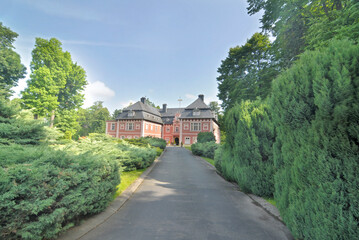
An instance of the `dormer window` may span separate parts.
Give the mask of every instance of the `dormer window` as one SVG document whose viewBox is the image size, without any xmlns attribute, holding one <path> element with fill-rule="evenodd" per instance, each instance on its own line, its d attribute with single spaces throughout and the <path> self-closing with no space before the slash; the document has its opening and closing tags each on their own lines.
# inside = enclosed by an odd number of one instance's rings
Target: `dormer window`
<svg viewBox="0 0 359 240">
<path fill-rule="evenodd" d="M 193 111 L 193 116 L 199 116 L 200 114 L 200 110 L 197 108 L 196 107 Z"/>
<path fill-rule="evenodd" d="M 133 110 L 129 110 L 128 115 L 130 117 L 131 117 L 135 116 L 135 112 Z"/>
</svg>

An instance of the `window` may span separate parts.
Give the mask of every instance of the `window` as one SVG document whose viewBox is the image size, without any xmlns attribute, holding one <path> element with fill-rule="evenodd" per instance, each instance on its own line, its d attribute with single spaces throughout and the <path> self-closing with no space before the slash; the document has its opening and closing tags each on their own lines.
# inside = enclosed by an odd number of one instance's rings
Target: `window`
<svg viewBox="0 0 359 240">
<path fill-rule="evenodd" d="M 112 123 L 111 126 L 111 130 L 115 130 L 115 123 Z"/>
<path fill-rule="evenodd" d="M 197 137 L 193 137 L 193 138 L 192 142 L 195 143 L 197 142 Z"/>
<path fill-rule="evenodd" d="M 168 126 L 166 129 L 166 132 L 170 132 L 170 128 Z"/>
<path fill-rule="evenodd" d="M 138 136 L 134 136 L 135 139 L 138 139 Z"/>
<path fill-rule="evenodd" d="M 158 129 L 158 126 L 155 126 L 155 130 L 157 133 Z"/>
<path fill-rule="evenodd" d="M 187 123 L 185 124 L 184 125 L 184 130 L 188 130 L 189 126 Z"/>
<path fill-rule="evenodd" d="M 125 139 L 125 135 L 124 137 L 122 134 L 121 139 Z"/>
<path fill-rule="evenodd" d="M 126 130 L 134 130 L 134 126 L 133 125 L 135 124 L 131 123 L 127 123 L 126 128 Z"/>
<path fill-rule="evenodd" d="M 201 127 L 201 123 L 191 123 L 191 131 L 200 131 Z"/>
<path fill-rule="evenodd" d="M 135 112 L 133 110 L 129 110 L 128 115 L 130 117 L 131 117 L 135 116 Z"/>
<path fill-rule="evenodd" d="M 193 116 L 199 116 L 200 114 L 200 110 L 197 108 L 196 107 L 193 111 Z"/>
<path fill-rule="evenodd" d="M 151 131 L 153 131 L 153 125 L 151 125 Z"/>
<path fill-rule="evenodd" d="M 145 129 L 148 130 L 148 124 L 146 124 Z"/>
<path fill-rule="evenodd" d="M 179 127 L 175 127 L 175 132 L 179 132 Z"/>
</svg>

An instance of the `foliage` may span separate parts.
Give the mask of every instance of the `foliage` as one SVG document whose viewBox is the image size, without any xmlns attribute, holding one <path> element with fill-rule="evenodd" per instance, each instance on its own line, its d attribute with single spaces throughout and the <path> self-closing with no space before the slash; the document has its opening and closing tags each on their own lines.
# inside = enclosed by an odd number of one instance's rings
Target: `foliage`
<svg viewBox="0 0 359 240">
<path fill-rule="evenodd" d="M 0 208 L 1 212 L 0 219 L 1 224 L 0 239 L 50 239 L 55 238 L 61 232 L 72 226 L 85 216 L 101 212 L 112 199 L 116 186 L 120 183 L 117 164 L 105 157 L 86 154 L 74 155 L 60 151 L 56 151 L 46 147 L 25 147 L 16 145 L 0 146 Z"/>
<path fill-rule="evenodd" d="M 118 196 L 129 187 L 132 183 L 138 179 L 145 170 L 146 169 L 138 169 L 140 170 L 135 170 L 127 172 L 122 172 L 121 175 L 121 183 L 117 186 L 117 190 L 113 198 L 115 198 Z"/>
<path fill-rule="evenodd" d="M 8 144 L 12 143 L 23 144 L 38 144 L 40 140 L 46 139 L 46 134 L 44 128 L 43 129 L 44 124 L 40 121 L 17 118 L 18 110 L 19 110 L 15 105 L 11 103 L 7 100 L 0 98 L 0 144 Z"/>
<path fill-rule="evenodd" d="M 215 153 L 223 156 L 215 157 L 216 161 L 216 165 L 225 177 L 232 180 L 235 180 L 243 191 L 253 193 L 260 196 L 272 196 L 274 191 L 274 167 L 272 153 L 272 146 L 274 142 L 274 129 L 269 114 L 268 106 L 260 100 L 252 101 L 248 100 L 236 105 L 228 111 L 225 122 L 227 131 L 227 140 L 224 147 L 219 151 Z M 232 157 L 223 157 L 224 152 L 230 152 L 226 156 Z"/>
<path fill-rule="evenodd" d="M 214 135 L 213 132 L 199 132 L 197 136 L 197 141 L 198 143 L 215 142 L 216 140 Z"/>
<path fill-rule="evenodd" d="M 81 92 L 84 90 L 84 86 L 87 84 L 85 71 L 82 67 L 72 62 L 71 56 L 69 52 L 63 52 L 60 41 L 54 38 L 49 40 L 36 38 L 35 48 L 32 52 L 31 73 L 27 88 L 22 93 L 22 97 L 25 107 L 33 110 L 35 116 L 43 117 L 47 117 L 51 116 L 51 127 L 56 114 L 58 118 L 54 124 L 63 132 L 69 131 L 71 134 L 75 133 L 77 125 L 77 114 L 74 112 L 83 104 L 84 96 Z"/>
<path fill-rule="evenodd" d="M 161 138 L 147 137 L 140 137 L 142 138 L 134 139 L 126 139 L 124 140 L 132 144 L 137 146 L 148 147 L 148 145 L 152 146 L 153 147 L 157 147 L 161 149 L 165 149 L 166 147 L 166 142 L 165 140 Z"/>
<path fill-rule="evenodd" d="M 233 106 L 236 102 L 240 103 L 241 100 L 254 100 L 258 97 L 265 98 L 270 93 L 271 83 L 272 79 L 277 75 L 276 69 L 272 66 L 270 50 L 272 46 L 267 36 L 256 32 L 243 46 L 238 46 L 230 49 L 228 56 L 222 63 L 218 69 L 219 77 L 217 77 L 218 85 L 218 98 L 223 101 L 222 108 L 226 110 Z"/>
<path fill-rule="evenodd" d="M 122 114 L 122 109 L 115 109 L 111 117 L 114 121 L 118 116 L 121 112 Z"/>
<path fill-rule="evenodd" d="M 25 66 L 21 62 L 20 56 L 13 50 L 14 48 L 13 43 L 18 34 L 6 27 L 0 22 L 0 95 L 4 96 L 7 98 L 11 95 L 12 91 L 10 89 L 13 87 L 17 86 L 18 80 L 25 77 L 26 71 Z"/>
<path fill-rule="evenodd" d="M 81 139 L 77 142 L 73 142 L 65 146 L 65 149 L 61 146 L 55 146 L 55 148 L 60 148 L 67 152 L 75 154 L 83 154 L 87 153 L 93 155 L 107 157 L 111 159 L 112 161 L 117 162 L 123 171 L 131 171 L 137 169 L 142 169 L 150 166 L 156 157 L 157 153 L 156 149 L 149 147 L 141 146 L 141 147 L 133 145 L 122 140 L 118 140 L 104 134 L 93 133 L 88 137 Z"/>
<path fill-rule="evenodd" d="M 207 157 L 213 159 L 214 159 L 214 155 L 215 151 L 219 146 L 219 145 L 212 141 L 213 142 L 198 143 L 192 144 L 191 147 L 192 153 L 195 155 Z"/>
<path fill-rule="evenodd" d="M 274 161 L 277 171 L 275 178 L 275 198 L 283 219 L 296 238 L 307 239 L 356 239 L 359 235 L 359 174 L 359 134 L 359 46 L 347 40 L 342 41 L 332 41 L 327 48 L 303 54 L 298 62 L 274 81 L 271 104 L 273 123 L 276 127 L 277 137 L 274 147 Z"/>
<path fill-rule="evenodd" d="M 111 118 L 110 114 L 107 108 L 103 106 L 103 102 L 101 101 L 97 101 L 90 107 L 86 109 L 79 109 L 78 114 L 79 116 L 78 121 L 79 127 L 78 132 L 76 136 L 79 137 L 83 136 L 87 136 L 91 133 L 105 133 L 106 127 L 106 120 L 110 120 Z"/>
</svg>

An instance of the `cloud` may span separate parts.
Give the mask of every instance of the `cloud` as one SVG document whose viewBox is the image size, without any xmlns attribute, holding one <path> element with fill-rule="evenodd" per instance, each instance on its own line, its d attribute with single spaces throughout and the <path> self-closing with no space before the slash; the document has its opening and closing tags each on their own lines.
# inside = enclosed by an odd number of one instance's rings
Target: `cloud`
<svg viewBox="0 0 359 240">
<path fill-rule="evenodd" d="M 197 96 L 190 94 L 185 94 L 185 97 L 192 100 L 197 99 Z"/>
<path fill-rule="evenodd" d="M 10 97 L 10 99 L 19 98 L 21 97 L 21 91 L 23 91 L 27 86 L 27 82 L 25 81 L 27 81 L 29 77 L 28 78 L 29 73 L 24 79 L 20 79 L 18 82 L 18 86 L 12 88 L 12 89 L 14 92 L 13 96 Z"/>
<path fill-rule="evenodd" d="M 85 97 L 85 99 L 83 107 L 86 108 L 90 107 L 96 101 L 105 101 L 109 100 L 113 97 L 115 96 L 115 92 L 107 86 L 106 86 L 104 82 L 98 81 L 94 81 L 96 82 L 89 82 L 84 91 Z"/>
</svg>

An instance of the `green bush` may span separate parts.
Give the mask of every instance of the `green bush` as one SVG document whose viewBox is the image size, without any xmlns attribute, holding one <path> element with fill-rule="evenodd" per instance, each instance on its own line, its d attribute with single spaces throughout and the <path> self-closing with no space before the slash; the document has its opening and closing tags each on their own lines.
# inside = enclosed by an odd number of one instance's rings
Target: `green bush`
<svg viewBox="0 0 359 240">
<path fill-rule="evenodd" d="M 88 154 L 80 154 L 75 156 L 65 152 L 52 150 L 48 147 L 30 147 L 15 145 L 4 146 L 0 147 L 0 221 L 1 225 L 0 234 L 0 239 L 53 239 L 61 232 L 72 226 L 85 216 L 101 212 L 111 200 L 116 188 L 119 183 L 118 165 L 106 158 Z"/>
<path fill-rule="evenodd" d="M 20 111 L 12 104 L 6 100 L 0 98 L 0 144 L 9 144 L 13 143 L 22 144 L 32 144 L 32 145 L 40 143 L 40 140 L 46 139 L 46 134 L 44 128 L 44 124 L 39 121 L 33 120 L 28 120 L 16 118 L 16 114 Z"/>
<path fill-rule="evenodd" d="M 259 100 L 253 102 L 248 100 L 236 105 L 227 112 L 225 119 L 225 123 L 227 131 L 227 140 L 222 150 L 228 154 L 220 153 L 225 156 L 221 156 L 216 157 L 217 159 L 221 157 L 221 161 L 216 164 L 224 176 L 231 180 L 235 180 L 244 192 L 250 192 L 260 196 L 264 196 L 269 197 L 273 196 L 274 190 L 274 168 L 272 148 L 274 141 L 274 129 L 268 114 L 269 110 L 267 104 Z"/>
<path fill-rule="evenodd" d="M 211 141 L 215 142 L 216 140 L 214 134 L 211 132 L 200 132 L 199 134 L 198 132 L 197 141 L 199 143 L 213 142 Z"/>
<path fill-rule="evenodd" d="M 126 139 L 124 140 L 132 144 L 137 146 L 146 147 L 149 145 L 153 147 L 158 147 L 162 149 L 165 149 L 166 147 L 166 142 L 165 140 L 161 138 L 145 137 L 140 137 L 142 138 L 134 139 Z"/>
<path fill-rule="evenodd" d="M 195 155 L 207 157 L 213 159 L 214 159 L 214 156 L 215 150 L 220 146 L 214 142 L 207 142 L 205 143 L 196 143 L 191 145 L 191 149 L 193 154 Z"/>
<path fill-rule="evenodd" d="M 138 169 L 142 169 L 150 166 L 155 159 L 157 154 L 157 150 L 151 147 L 147 144 L 139 146 L 136 146 L 126 141 L 114 139 L 114 138 L 104 134 L 92 133 L 87 137 L 76 142 L 66 145 L 65 148 L 62 146 L 55 146 L 55 148 L 59 148 L 63 149 L 68 152 L 75 154 L 82 154 L 86 153 L 94 155 L 99 155 L 108 157 L 117 162 L 123 171 L 130 171 Z"/>
<path fill-rule="evenodd" d="M 275 176 L 275 198 L 283 219 L 296 238 L 307 239 L 358 239 L 359 229 L 359 120 L 359 46 L 347 41 L 332 41 L 328 48 L 303 54 L 298 62 L 274 81 L 271 106 L 274 125 L 276 126 L 277 138 L 274 148 L 274 162 L 278 170 Z"/>
</svg>

